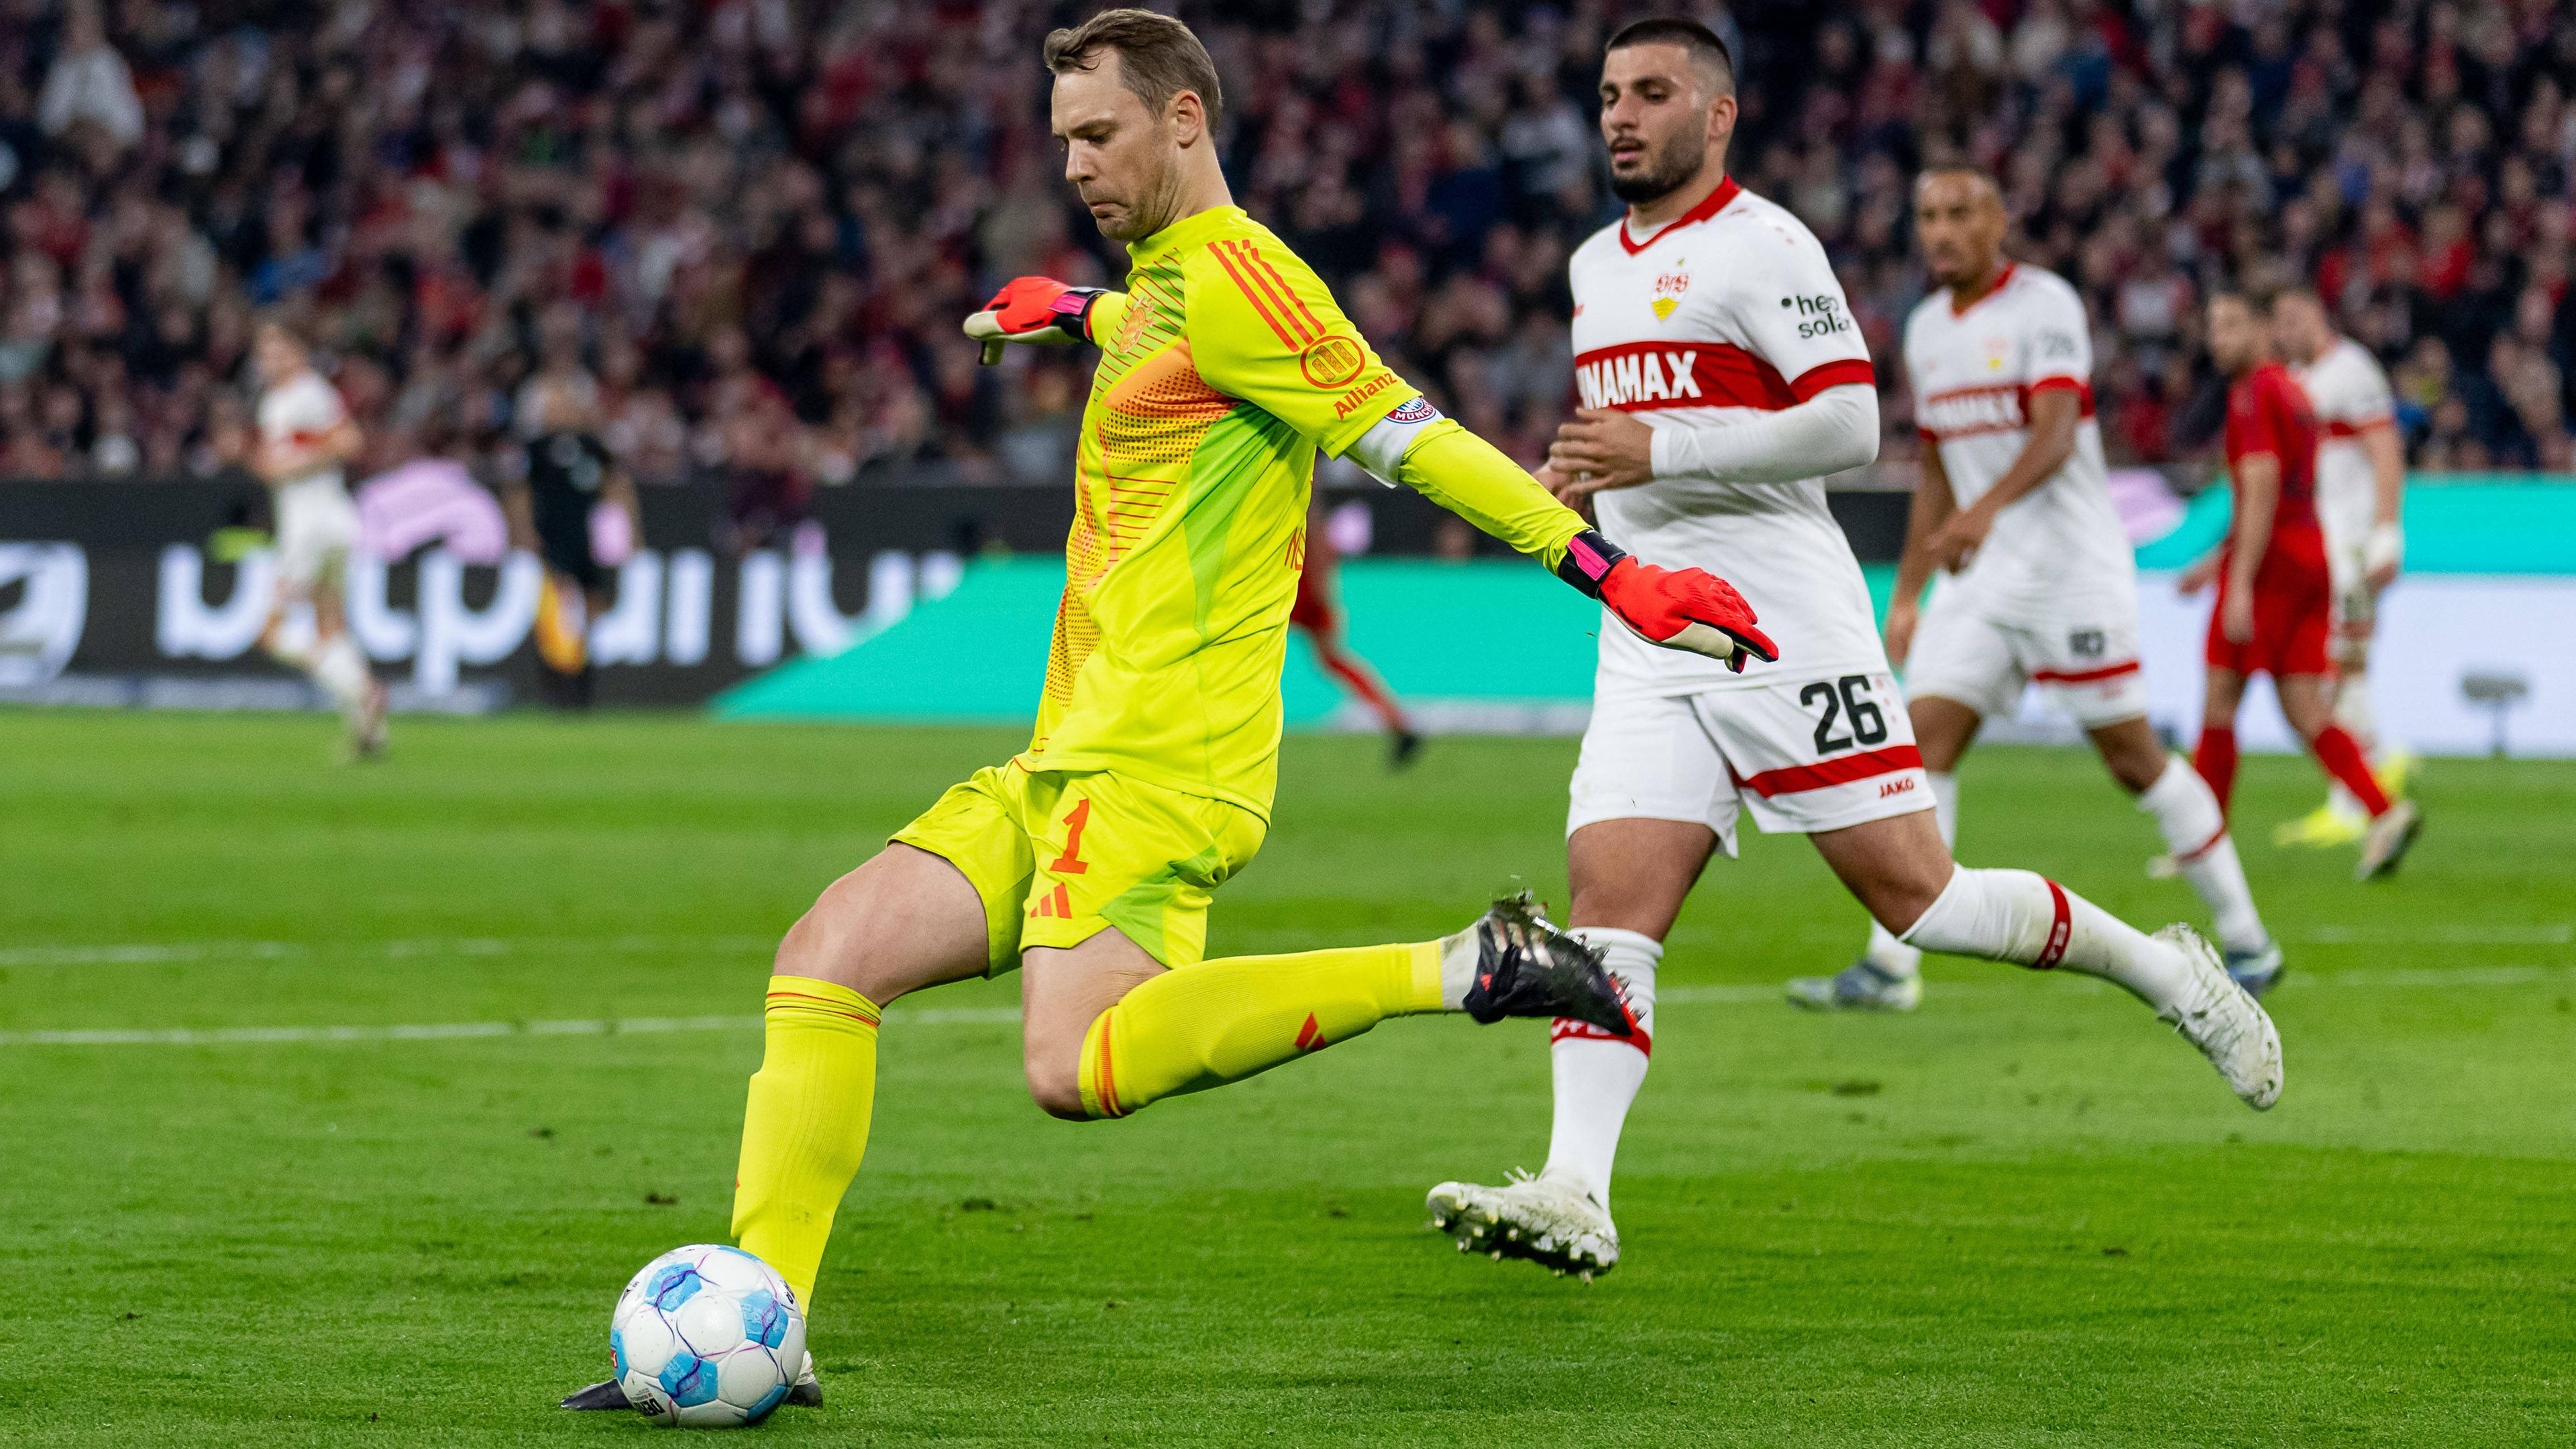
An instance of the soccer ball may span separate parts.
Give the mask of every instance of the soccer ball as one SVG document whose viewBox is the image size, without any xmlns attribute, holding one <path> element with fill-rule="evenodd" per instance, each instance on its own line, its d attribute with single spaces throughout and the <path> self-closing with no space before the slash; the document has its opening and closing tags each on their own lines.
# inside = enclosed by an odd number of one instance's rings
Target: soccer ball
<svg viewBox="0 0 2576 1449">
<path fill-rule="evenodd" d="M 631 1404 L 650 1421 L 660 1426 L 735 1427 L 759 1423 L 785 1398 L 804 1364 L 806 1322 L 793 1290 L 759 1257 L 725 1245 L 694 1245 L 673 1250 L 651 1261 L 630 1280 L 616 1304 L 610 1336 L 615 1378 Z"/>
</svg>

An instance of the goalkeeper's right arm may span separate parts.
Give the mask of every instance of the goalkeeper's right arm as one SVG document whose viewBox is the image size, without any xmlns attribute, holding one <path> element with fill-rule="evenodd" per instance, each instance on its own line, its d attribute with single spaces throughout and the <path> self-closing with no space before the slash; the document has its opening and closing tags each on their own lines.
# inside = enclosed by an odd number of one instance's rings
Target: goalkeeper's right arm
<svg viewBox="0 0 2576 1449">
<path fill-rule="evenodd" d="M 1092 340 L 1104 329 L 1114 329 L 1125 311 L 1126 294 L 1093 287 L 1071 287 L 1044 277 L 1019 277 L 1006 284 L 982 310 L 970 316 L 962 326 L 967 336 L 982 343 L 981 362 L 987 366 L 998 362 L 1006 342 L 1060 344 Z"/>
</svg>

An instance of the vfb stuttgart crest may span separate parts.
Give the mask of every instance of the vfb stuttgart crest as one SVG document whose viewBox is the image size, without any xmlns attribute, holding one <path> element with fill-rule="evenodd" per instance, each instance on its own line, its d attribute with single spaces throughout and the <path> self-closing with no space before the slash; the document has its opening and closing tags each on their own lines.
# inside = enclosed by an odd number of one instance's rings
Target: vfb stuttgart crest
<svg viewBox="0 0 2576 1449">
<path fill-rule="evenodd" d="M 1690 275 L 1685 271 L 1676 270 L 1658 275 L 1654 284 L 1651 306 L 1660 321 L 1667 319 L 1680 304 L 1681 297 L 1689 289 Z"/>
</svg>

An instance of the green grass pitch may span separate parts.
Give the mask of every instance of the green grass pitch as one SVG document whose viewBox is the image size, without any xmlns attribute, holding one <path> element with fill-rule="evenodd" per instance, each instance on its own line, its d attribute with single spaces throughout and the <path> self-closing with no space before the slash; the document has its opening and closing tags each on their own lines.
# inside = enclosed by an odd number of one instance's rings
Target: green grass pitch
<svg viewBox="0 0 2576 1449">
<path fill-rule="evenodd" d="M 2248 867 L 2295 973 L 2273 1000 L 2287 1045 L 2287 1094 L 2268 1116 L 2243 1110 L 2197 1056 L 2116 991 L 1969 962 L 1939 962 L 1912 1018 L 1814 1019 L 1779 1002 L 1778 980 L 1848 960 L 1864 924 L 1801 841 L 1757 838 L 1702 886 L 1668 956 L 1656 1064 L 1621 1157 L 1626 1266 L 1593 1286 L 1461 1255 L 1423 1225 L 1429 1183 L 1539 1163 L 1546 1137 L 1546 1046 L 1535 1024 L 1406 1020 L 1265 1077 L 1109 1124 L 1052 1123 L 1025 1100 L 1007 981 L 914 997 L 889 1016 L 872 1154 L 837 1228 L 813 1341 L 831 1399 L 759 1430 L 777 1441 L 892 1444 L 2563 1444 L 2576 1437 L 2576 765 L 2436 762 L 2421 785 L 2431 827 L 2401 879 L 2357 888 L 2346 855 L 2274 851 L 2268 833 L 2318 794 L 2306 762 L 2252 759 L 2238 806 Z M 564 1415 L 552 1399 L 600 1374 L 613 1293 L 653 1253 L 721 1236 L 769 946 L 808 900 L 951 780 L 1017 746 L 1002 732 L 732 726 L 655 716 L 400 723 L 388 764 L 334 769 L 321 719 L 0 712 L 0 1442 L 48 1445 L 487 1445 L 626 1441 L 651 1431 L 623 1415 Z M 1211 947 L 1237 953 L 1446 931 L 1517 874 L 1561 902 L 1565 741 L 1436 741 L 1418 771 L 1389 778 L 1367 739 L 1291 738 L 1269 844 L 1219 901 Z M 1963 855 L 2044 869 L 2141 924 L 2198 916 L 2184 887 L 2143 877 L 2153 835 L 2084 754 L 1991 748 L 1966 770 Z M 679 1030 L 606 1034 L 579 1022 L 704 1018 Z"/>
</svg>

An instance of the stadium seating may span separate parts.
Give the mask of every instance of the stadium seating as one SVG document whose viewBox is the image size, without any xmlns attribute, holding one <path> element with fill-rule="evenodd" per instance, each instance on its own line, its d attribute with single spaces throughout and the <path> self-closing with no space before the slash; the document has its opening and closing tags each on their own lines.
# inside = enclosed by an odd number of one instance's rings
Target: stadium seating
<svg viewBox="0 0 2576 1449">
<path fill-rule="evenodd" d="M 1056 177 L 1033 37 L 1053 12 L 1034 3 L 598 4 L 463 0 L 431 7 L 205 8 L 35 5 L 0 38 L 0 476 L 213 472 L 239 456 L 245 417 L 234 390 L 253 308 L 281 304 L 316 324 L 385 466 L 426 451 L 469 458 L 506 438 L 515 384 L 547 345 L 583 345 L 609 392 L 616 447 L 647 480 L 722 462 L 729 415 L 782 396 L 802 422 L 805 469 L 828 484 L 875 462 L 943 458 L 965 478 L 1050 472 L 1081 391 L 1078 357 L 979 370 L 953 324 L 996 278 L 1038 269 L 1097 281 L 1110 258 Z M 1848 6 L 1820 24 L 1805 6 L 1712 6 L 1742 69 L 1741 178 L 1791 206 L 1829 242 L 1878 356 L 1923 285 L 1907 254 L 1907 177 L 1925 155 L 1965 152 L 2003 173 L 2028 256 L 2081 282 L 2101 330 L 2097 387 L 2116 459 L 2158 462 L 2204 451 L 2218 395 L 2197 354 L 2193 298 L 2220 275 L 2258 263 L 2319 281 L 2397 374 L 2412 456 L 2421 467 L 2567 469 L 2576 315 L 2565 286 L 2576 115 L 2558 79 L 2576 21 L 2546 0 L 2468 7 L 2280 5 L 2241 25 L 2230 7 L 2071 0 Z M 1564 254 L 1608 214 L 1587 102 L 1604 27 L 1646 6 L 1586 0 L 1563 7 L 1345 3 L 1182 6 L 1210 39 L 1230 91 L 1229 165 L 1241 198 L 1323 268 L 1371 337 L 1467 422 L 1534 455 L 1566 395 Z M 1890 455 L 1913 447 L 1901 395 L 1890 394 Z"/>
</svg>

